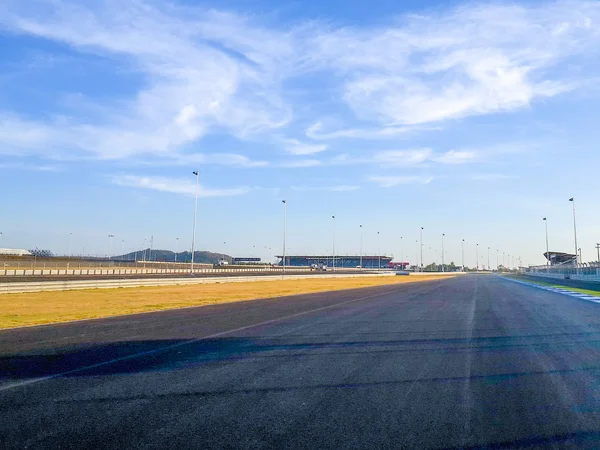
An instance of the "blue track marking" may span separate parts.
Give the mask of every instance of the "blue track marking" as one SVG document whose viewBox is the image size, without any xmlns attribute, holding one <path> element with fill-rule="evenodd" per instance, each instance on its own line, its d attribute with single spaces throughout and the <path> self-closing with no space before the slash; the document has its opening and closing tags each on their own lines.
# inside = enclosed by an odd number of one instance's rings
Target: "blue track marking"
<svg viewBox="0 0 600 450">
<path fill-rule="evenodd" d="M 506 277 L 502 277 L 505 279 L 517 283 L 529 286 L 548 291 L 569 296 L 572 297 L 588 301 L 595 303 L 600 303 L 600 297 L 590 295 L 574 291 L 568 289 L 542 285 L 531 282 L 527 282 Z"/>
</svg>

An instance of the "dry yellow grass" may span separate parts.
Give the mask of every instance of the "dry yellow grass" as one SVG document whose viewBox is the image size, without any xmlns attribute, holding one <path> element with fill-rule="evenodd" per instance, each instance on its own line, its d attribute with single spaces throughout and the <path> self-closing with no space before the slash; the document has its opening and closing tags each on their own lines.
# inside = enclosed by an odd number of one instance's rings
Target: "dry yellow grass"
<svg viewBox="0 0 600 450">
<path fill-rule="evenodd" d="M 329 278 L 271 281 L 260 281 L 244 283 L 228 283 L 175 286 L 88 290 L 11 294 L 0 295 L 0 329 L 95 318 L 144 312 L 249 300 L 282 296 L 412 282 L 422 282 L 439 278 L 444 276 L 410 277 L 397 277 Z"/>
</svg>

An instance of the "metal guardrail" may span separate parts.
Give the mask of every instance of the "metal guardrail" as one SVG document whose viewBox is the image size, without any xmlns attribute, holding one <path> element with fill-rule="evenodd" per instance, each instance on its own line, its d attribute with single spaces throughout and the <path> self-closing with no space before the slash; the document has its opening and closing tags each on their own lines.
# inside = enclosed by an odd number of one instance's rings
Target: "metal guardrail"
<svg viewBox="0 0 600 450">
<path fill-rule="evenodd" d="M 592 263 L 555 265 L 553 266 L 530 266 L 525 271 L 526 274 L 549 278 L 567 278 L 579 280 L 600 281 L 600 264 L 593 262 Z"/>
<path fill-rule="evenodd" d="M 333 273 L 323 274 L 296 274 L 256 276 L 246 276 L 190 278 L 128 279 L 106 279 L 29 282 L 0 283 L 0 293 L 18 293 L 51 291 L 97 289 L 155 286 L 184 285 L 205 284 L 239 282 L 272 281 L 285 279 L 328 278 L 344 278 L 386 276 L 394 276 L 394 272 L 386 273 L 372 273 L 338 274 Z"/>
<path fill-rule="evenodd" d="M 568 274 L 540 272 L 525 272 L 524 274 L 540 278 L 555 279 L 568 279 L 572 280 L 581 281 L 600 282 L 600 274 L 596 274 L 568 273 Z"/>
</svg>

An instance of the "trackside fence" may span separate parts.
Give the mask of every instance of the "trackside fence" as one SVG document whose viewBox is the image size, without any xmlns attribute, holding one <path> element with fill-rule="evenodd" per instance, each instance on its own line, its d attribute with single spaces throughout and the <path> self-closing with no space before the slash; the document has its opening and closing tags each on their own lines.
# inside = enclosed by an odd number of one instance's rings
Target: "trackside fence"
<svg viewBox="0 0 600 450">
<path fill-rule="evenodd" d="M 533 276 L 554 279 L 568 279 L 584 281 L 600 282 L 600 264 L 596 262 L 573 265 L 538 266 L 531 266 L 526 269 L 525 273 Z"/>
</svg>

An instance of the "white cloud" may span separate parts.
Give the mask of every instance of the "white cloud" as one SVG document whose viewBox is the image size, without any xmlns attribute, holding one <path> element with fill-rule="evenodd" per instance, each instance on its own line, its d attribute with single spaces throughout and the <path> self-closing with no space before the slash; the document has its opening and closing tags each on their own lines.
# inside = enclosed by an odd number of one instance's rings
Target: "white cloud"
<svg viewBox="0 0 600 450">
<path fill-rule="evenodd" d="M 41 172 L 59 172 L 63 169 L 61 167 L 56 165 L 36 164 L 27 164 L 23 162 L 11 162 L 7 163 L 0 163 L 0 170 L 19 170 Z"/>
<path fill-rule="evenodd" d="M 344 99 L 359 119 L 366 121 L 377 120 L 385 126 L 411 126 L 477 115 L 509 111 L 529 106 L 537 98 L 551 97 L 575 87 L 566 72 L 552 71 L 562 61 L 575 55 L 584 56 L 590 51 L 595 52 L 600 37 L 592 25 L 600 20 L 600 5 L 592 2 L 575 1 L 539 4 L 532 6 L 470 4 L 439 13 L 405 17 L 394 26 L 371 29 L 347 28 L 322 32 L 312 39 L 320 54 L 316 57 L 325 67 L 330 66 L 349 74 L 343 81 Z M 560 34 L 555 33 L 559 24 Z"/>
<path fill-rule="evenodd" d="M 513 175 L 511 175 L 496 173 L 481 173 L 479 174 L 473 174 L 471 177 L 472 180 L 479 181 L 496 181 L 512 179 L 517 178 Z"/>
<path fill-rule="evenodd" d="M 432 154 L 432 150 L 428 148 L 421 148 L 423 149 L 405 150 L 395 150 L 378 152 L 374 156 L 375 161 L 386 166 L 407 166 L 420 164 L 428 160 Z"/>
<path fill-rule="evenodd" d="M 320 166 L 322 164 L 321 161 L 313 159 L 308 159 L 306 160 L 300 160 L 286 161 L 279 164 L 279 167 L 288 168 L 304 168 Z"/>
<path fill-rule="evenodd" d="M 389 139 L 412 132 L 421 131 L 427 129 L 432 130 L 435 128 L 415 127 L 389 127 L 367 128 L 352 128 L 340 129 L 333 131 L 324 132 L 322 122 L 316 122 L 307 128 L 305 133 L 307 137 L 316 140 L 330 140 L 342 138 L 355 139 L 366 139 L 370 140 L 381 139 Z"/>
<path fill-rule="evenodd" d="M 285 151 L 291 154 L 296 155 L 308 155 L 322 152 L 326 150 L 328 146 L 324 144 L 313 144 L 302 142 L 298 140 L 294 139 L 284 139 L 283 142 Z"/>
<path fill-rule="evenodd" d="M 452 9 L 398 17 L 388 25 L 343 27 L 316 21 L 284 28 L 259 22 L 268 18 L 156 2 L 146 3 L 131 0 L 92 2 L 48 0 L 4 0 L 0 9 L 0 26 L 4 31 L 33 36 L 60 43 L 84 55 L 91 54 L 119 69 L 124 68 L 139 75 L 140 81 L 127 86 L 127 94 L 119 99 L 83 96 L 79 107 L 55 117 L 35 118 L 0 112 L 0 139 L 4 144 L 1 152 L 19 155 L 34 153 L 48 157 L 118 159 L 147 156 L 175 159 L 209 133 L 225 133 L 243 140 L 288 135 L 285 151 L 297 156 L 324 152 L 328 146 L 294 139 L 291 125 L 334 114 L 340 125 L 325 132 L 321 120 L 308 127 L 305 134 L 313 140 L 350 139 L 393 139 L 414 131 L 427 130 L 449 120 L 517 110 L 583 85 L 568 68 L 568 63 L 591 64 L 600 49 L 600 3 L 579 0 L 535 5 L 469 4 Z M 288 95 L 296 80 L 319 75 L 338 88 L 326 99 L 314 85 L 306 85 L 307 95 L 300 98 Z M 459 162 L 459 154 L 448 154 L 439 158 L 442 163 Z M 92 108 L 96 113 L 92 118 L 79 113 Z M 310 108 L 314 103 L 327 106 L 322 111 Z"/>
<path fill-rule="evenodd" d="M 378 184 L 382 187 L 391 187 L 404 184 L 429 184 L 434 178 L 430 176 L 424 177 L 426 176 L 372 176 L 367 179 Z"/>
<path fill-rule="evenodd" d="M 432 158 L 433 161 L 444 164 L 460 164 L 473 162 L 481 158 L 477 151 L 469 150 L 451 150 L 444 153 L 436 155 Z"/>
<path fill-rule="evenodd" d="M 355 185 L 337 185 L 335 186 L 292 186 L 291 189 L 298 191 L 321 191 L 342 192 L 350 192 L 355 191 L 360 189 L 360 187 Z"/>
<path fill-rule="evenodd" d="M 244 155 L 229 153 L 216 153 L 208 154 L 197 153 L 193 154 L 179 154 L 164 162 L 181 165 L 219 165 L 232 167 L 249 168 L 253 168 L 268 167 L 270 162 L 262 160 L 254 160 Z"/>
<path fill-rule="evenodd" d="M 196 191 L 196 187 L 195 182 L 184 179 L 146 176 L 126 175 L 118 175 L 111 178 L 113 183 L 120 186 L 137 188 L 194 196 Z M 214 189 L 199 186 L 198 196 L 203 197 L 211 197 L 234 196 L 246 194 L 251 191 L 249 187 L 242 187 L 219 189 Z"/>
<path fill-rule="evenodd" d="M 429 148 L 416 148 L 418 149 L 398 150 L 386 150 L 377 152 L 372 156 L 368 157 L 358 156 L 358 157 L 345 154 L 338 155 L 330 159 L 326 164 L 333 165 L 378 165 L 384 168 L 415 166 L 424 165 L 430 162 L 435 162 L 441 164 L 459 164 L 470 163 L 480 161 L 482 157 L 479 151 L 471 150 L 451 150 L 443 153 L 435 152 Z M 493 149 L 488 152 L 491 154 Z"/>
<path fill-rule="evenodd" d="M 287 52 L 285 40 L 267 31 L 254 28 L 237 16 L 196 9 L 181 8 L 171 5 L 162 9 L 133 1 L 85 3 L 34 0 L 25 5 L 17 1 L 7 1 L 0 11 L 0 26 L 6 29 L 64 43 L 82 53 L 99 54 L 120 64 L 134 65 L 145 78 L 144 82 L 116 107 L 108 107 L 105 116 L 92 122 L 79 119 L 75 113 L 61 124 L 46 122 L 31 123 L 31 128 L 43 131 L 49 139 L 21 142 L 19 148 L 28 148 L 42 152 L 61 146 L 58 142 L 65 142 L 64 150 L 101 158 L 122 158 L 140 154 L 171 154 L 187 144 L 199 140 L 211 129 L 223 129 L 240 138 L 267 130 L 281 127 L 291 119 L 291 110 L 282 100 L 278 90 L 279 77 L 276 73 L 274 57 Z M 241 57 L 217 49 L 210 41 L 217 36 L 223 44 L 230 42 L 236 45 Z"/>
</svg>

